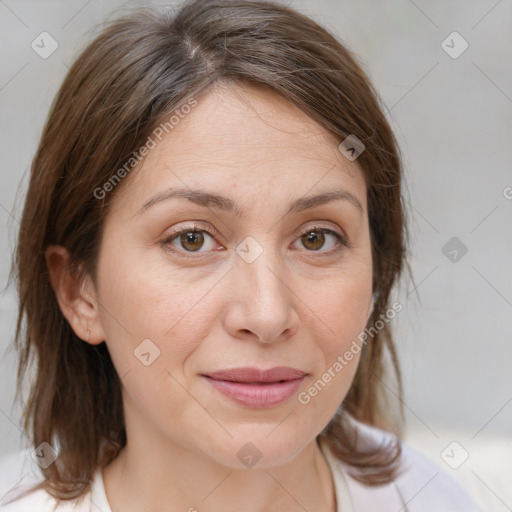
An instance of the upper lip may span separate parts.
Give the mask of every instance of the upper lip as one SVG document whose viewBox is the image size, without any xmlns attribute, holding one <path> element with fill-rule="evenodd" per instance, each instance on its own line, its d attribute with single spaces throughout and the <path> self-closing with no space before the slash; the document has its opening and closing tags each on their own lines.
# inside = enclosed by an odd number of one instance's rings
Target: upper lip
<svg viewBox="0 0 512 512">
<path fill-rule="evenodd" d="M 285 367 L 281 366 L 265 370 L 261 370 L 257 368 L 248 367 L 228 369 L 209 373 L 203 375 L 216 380 L 220 380 L 236 382 L 254 383 L 262 382 L 267 383 L 292 380 L 298 379 L 304 377 L 308 373 L 291 367 Z"/>
</svg>

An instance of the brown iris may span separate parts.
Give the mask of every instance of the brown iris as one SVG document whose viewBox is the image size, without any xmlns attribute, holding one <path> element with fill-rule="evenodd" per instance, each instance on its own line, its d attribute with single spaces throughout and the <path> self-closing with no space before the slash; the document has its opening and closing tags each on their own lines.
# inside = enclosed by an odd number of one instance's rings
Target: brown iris
<svg viewBox="0 0 512 512">
<path fill-rule="evenodd" d="M 320 231 L 310 231 L 310 232 L 303 234 L 301 237 L 302 242 L 306 248 L 311 248 L 309 249 L 317 250 L 321 248 L 325 242 L 325 234 Z M 309 247 L 308 244 L 312 244 Z"/>
<path fill-rule="evenodd" d="M 202 246 L 204 242 L 204 237 L 202 233 L 198 231 L 188 231 L 180 234 L 180 240 L 183 247 L 187 250 L 191 251 L 195 251 L 199 250 Z"/>
</svg>

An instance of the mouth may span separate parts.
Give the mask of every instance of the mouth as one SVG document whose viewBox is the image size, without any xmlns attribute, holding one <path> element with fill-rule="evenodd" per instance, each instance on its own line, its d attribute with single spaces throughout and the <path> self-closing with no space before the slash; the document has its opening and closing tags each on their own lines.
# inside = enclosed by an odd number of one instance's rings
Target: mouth
<svg viewBox="0 0 512 512">
<path fill-rule="evenodd" d="M 225 370 L 202 375 L 215 389 L 228 398 L 240 404 L 256 408 L 266 408 L 279 405 L 287 401 L 298 389 L 308 374 L 298 369 L 287 367 L 277 367 L 267 370 L 261 370 L 254 368 L 241 368 Z"/>
<path fill-rule="evenodd" d="M 213 372 L 203 375 L 212 379 L 225 381 L 245 383 L 275 383 L 288 381 L 298 379 L 307 375 L 307 372 L 295 368 L 282 366 L 264 370 L 249 367 L 243 368 L 235 368 Z"/>
</svg>

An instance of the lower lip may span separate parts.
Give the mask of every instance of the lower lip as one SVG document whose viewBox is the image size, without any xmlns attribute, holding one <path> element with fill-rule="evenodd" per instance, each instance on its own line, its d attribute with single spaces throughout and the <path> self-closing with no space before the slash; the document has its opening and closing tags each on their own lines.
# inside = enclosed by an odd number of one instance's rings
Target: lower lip
<svg viewBox="0 0 512 512">
<path fill-rule="evenodd" d="M 251 407 L 262 408 L 274 406 L 284 403 L 297 391 L 305 377 L 300 378 L 283 382 L 262 384 L 252 383 L 244 383 L 218 380 L 205 376 L 212 386 L 226 396 L 238 403 Z"/>
</svg>

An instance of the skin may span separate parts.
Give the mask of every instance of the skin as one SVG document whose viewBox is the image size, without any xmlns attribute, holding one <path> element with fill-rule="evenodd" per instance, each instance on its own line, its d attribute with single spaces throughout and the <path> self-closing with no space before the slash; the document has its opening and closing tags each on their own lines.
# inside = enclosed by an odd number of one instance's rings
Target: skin
<svg viewBox="0 0 512 512">
<path fill-rule="evenodd" d="M 338 152 L 336 138 L 290 103 L 262 87 L 217 86 L 199 98 L 197 106 L 149 153 L 141 169 L 128 175 L 118 188 L 106 221 L 98 262 L 97 282 L 87 277 L 82 286 L 64 269 L 69 256 L 63 247 L 49 246 L 46 256 L 53 286 L 62 310 L 77 335 L 93 345 L 105 341 L 121 380 L 128 444 L 103 472 L 105 488 L 112 510 L 199 511 L 336 511 L 335 492 L 329 468 L 316 440 L 348 392 L 357 367 L 359 354 L 305 406 L 294 396 L 282 405 L 259 409 L 237 404 L 218 392 L 200 374 L 228 368 L 290 366 L 309 372 L 298 392 L 306 390 L 347 350 L 366 325 L 371 301 L 372 266 L 365 183 L 361 168 Z M 164 200 L 137 214 L 147 200 L 170 187 L 198 188 L 230 197 L 245 213 L 241 215 L 199 205 L 181 197 Z M 347 200 L 332 201 L 304 211 L 285 215 L 288 205 L 296 199 L 338 189 L 347 190 L 360 201 L 362 212 Z M 180 238 L 163 244 L 172 228 L 192 228 L 194 221 L 200 229 L 217 229 L 213 238 L 203 231 L 204 242 L 180 243 Z M 161 353 L 148 367 L 133 355 L 143 339 L 150 339 Z M 252 442 L 263 455 L 254 467 L 246 468 L 236 454 L 247 442 Z M 235 250 L 248 237 L 253 237 L 264 251 L 249 264 Z M 351 247 L 343 247 L 331 233 L 316 242 L 308 242 L 307 233 L 314 227 L 333 229 L 348 240 Z"/>
</svg>

